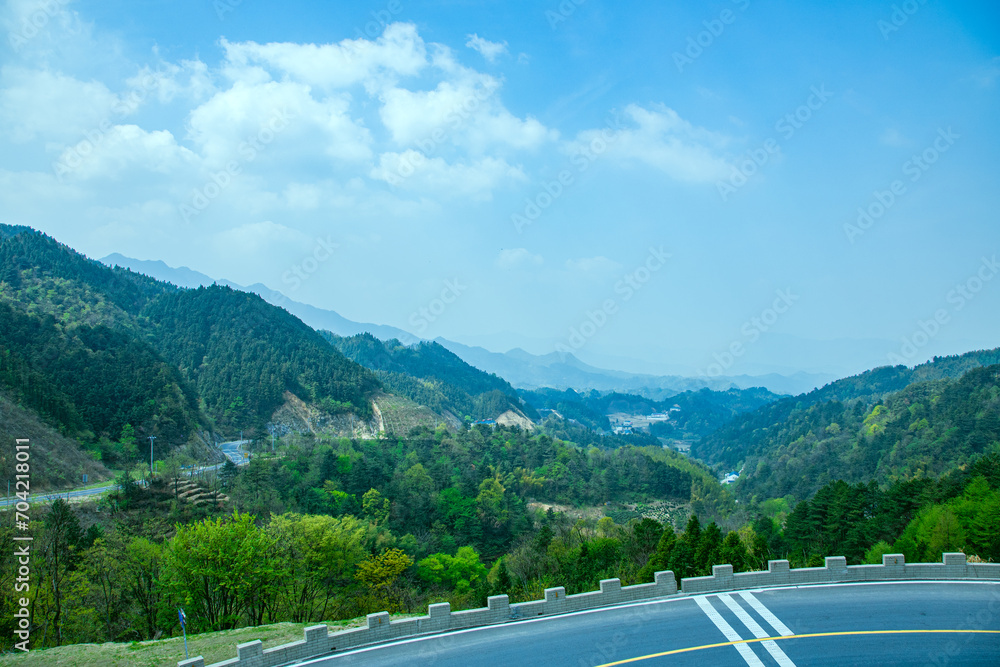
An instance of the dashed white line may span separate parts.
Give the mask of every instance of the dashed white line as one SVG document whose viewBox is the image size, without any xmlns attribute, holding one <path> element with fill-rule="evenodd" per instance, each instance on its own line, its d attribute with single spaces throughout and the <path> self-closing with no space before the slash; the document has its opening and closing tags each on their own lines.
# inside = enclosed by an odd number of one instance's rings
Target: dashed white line
<svg viewBox="0 0 1000 667">
<path fill-rule="evenodd" d="M 730 595 L 717 595 L 721 600 L 754 635 L 758 639 L 772 636 L 760 626 L 753 617 L 748 614 Z M 762 645 L 781 667 L 796 667 L 795 665 L 773 640 L 761 642 Z"/>
<path fill-rule="evenodd" d="M 754 610 L 759 614 L 782 636 L 792 636 L 794 633 L 786 626 L 768 609 L 748 591 L 740 592 L 740 596 L 749 603 Z"/>
<path fill-rule="evenodd" d="M 693 598 L 698 605 L 709 618 L 730 642 L 737 642 L 743 639 L 714 608 L 704 595 Z M 764 663 L 753 652 L 748 645 L 742 643 L 733 645 L 750 667 L 764 667 Z"/>
</svg>

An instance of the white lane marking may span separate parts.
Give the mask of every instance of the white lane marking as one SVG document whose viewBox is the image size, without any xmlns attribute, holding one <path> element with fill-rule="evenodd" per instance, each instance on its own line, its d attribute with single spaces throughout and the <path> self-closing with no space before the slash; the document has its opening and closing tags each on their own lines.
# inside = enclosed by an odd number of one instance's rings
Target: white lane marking
<svg viewBox="0 0 1000 667">
<path fill-rule="evenodd" d="M 753 608 L 759 614 L 782 636 L 792 636 L 794 633 L 786 626 L 768 609 L 748 591 L 740 592 L 740 596 L 750 604 Z"/>
<path fill-rule="evenodd" d="M 730 642 L 736 642 L 744 640 L 714 608 L 704 595 L 693 598 L 698 605 L 709 618 Z M 763 662 L 756 656 L 748 645 L 743 643 L 733 645 L 750 667 L 764 667 Z"/>
<path fill-rule="evenodd" d="M 766 631 L 729 595 L 717 595 L 723 602 L 754 635 L 757 639 L 769 637 L 771 635 Z M 768 640 L 761 643 L 763 646 L 781 667 L 796 667 L 794 662 L 789 659 L 773 640 Z"/>
</svg>

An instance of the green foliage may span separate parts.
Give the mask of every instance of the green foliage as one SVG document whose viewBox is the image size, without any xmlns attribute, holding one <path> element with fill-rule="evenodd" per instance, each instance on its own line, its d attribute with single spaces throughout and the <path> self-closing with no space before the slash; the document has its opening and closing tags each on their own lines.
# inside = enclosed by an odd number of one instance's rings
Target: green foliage
<svg viewBox="0 0 1000 667">
<path fill-rule="evenodd" d="M 443 553 L 437 553 L 420 560 L 417 564 L 417 574 L 423 580 L 429 583 L 443 586 L 461 595 L 469 592 L 486 581 L 487 569 L 479 560 L 479 556 L 471 546 L 460 547 L 454 556 Z"/>
<path fill-rule="evenodd" d="M 281 578 L 281 567 L 286 564 L 275 558 L 277 540 L 266 531 L 256 526 L 252 515 L 235 513 L 227 519 L 209 519 L 187 526 L 178 526 L 176 535 L 170 542 L 166 563 L 168 587 L 174 596 L 183 601 L 185 608 L 191 610 L 192 630 L 218 630 L 236 628 L 243 618 L 250 624 L 260 624 L 264 610 L 274 593 L 275 582 Z"/>
<path fill-rule="evenodd" d="M 348 403 L 361 417 L 371 416 L 369 397 L 378 387 L 378 382 L 369 371 L 343 357 L 317 333 L 285 311 L 268 304 L 256 295 L 233 290 L 227 287 L 213 286 L 164 294 L 150 301 L 141 313 L 160 352 L 195 386 L 210 412 L 235 428 L 252 425 L 261 428 L 275 410 L 283 404 L 286 390 L 307 401 L 323 404 L 339 412 Z"/>
<path fill-rule="evenodd" d="M 493 374 L 486 373 L 468 364 L 436 342 L 421 342 L 407 347 L 397 340 L 382 341 L 367 333 L 342 338 L 325 330 L 322 335 L 338 350 L 348 358 L 374 371 L 386 390 L 404 396 L 441 414 L 448 412 L 454 415 L 468 415 L 473 419 L 494 418 L 507 411 L 523 409 L 515 391 L 506 381 Z M 537 417 L 528 407 L 529 417 Z"/>
<path fill-rule="evenodd" d="M 966 465 L 974 456 L 984 453 L 1000 439 L 1000 365 L 968 369 L 961 377 L 918 382 L 887 394 L 881 391 L 914 377 L 928 377 L 935 366 L 918 367 L 912 371 L 880 368 L 867 374 L 869 385 L 855 378 L 838 392 L 825 388 L 791 403 L 786 400 L 739 419 L 699 443 L 692 450 L 696 455 L 737 467 L 742 460 L 744 471 L 735 487 L 741 497 L 761 499 L 789 495 L 799 499 L 809 497 L 821 487 L 839 477 L 849 482 L 888 482 L 896 478 L 913 479 L 940 474 L 955 467 Z M 835 401 L 820 402 L 819 397 L 849 395 L 851 391 L 868 392 L 845 403 Z M 936 374 L 943 375 L 960 366 L 958 360 L 941 361 Z M 987 360 L 990 353 L 967 355 L 971 360 Z"/>
</svg>

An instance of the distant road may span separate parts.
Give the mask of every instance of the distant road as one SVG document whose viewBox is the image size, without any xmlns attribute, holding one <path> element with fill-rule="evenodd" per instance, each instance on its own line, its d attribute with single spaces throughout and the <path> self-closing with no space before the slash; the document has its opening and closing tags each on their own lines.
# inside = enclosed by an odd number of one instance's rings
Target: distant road
<svg viewBox="0 0 1000 667">
<path fill-rule="evenodd" d="M 963 582 L 881 583 L 806 586 L 720 593 L 632 604 L 410 639 L 307 661 L 301 665 L 344 667 L 350 665 L 463 667 L 469 665 L 517 666 L 552 665 L 593 666 L 634 665 L 638 667 L 666 665 L 742 667 L 879 665 L 1000 666 L 1000 584 Z"/>
<path fill-rule="evenodd" d="M 68 499 L 81 497 L 101 495 L 116 488 L 116 483 L 109 483 L 103 486 L 88 489 L 68 490 L 43 494 L 31 494 L 29 502 L 34 503 L 53 501 L 58 498 Z M 240 447 L 250 440 L 239 440 L 223 443 L 219 445 L 226 457 L 237 465 L 241 465 L 245 462 Z M 210 466 L 204 466 L 183 471 L 182 475 L 191 476 L 199 472 L 220 469 L 224 464 L 220 463 Z M 19 502 L 12 492 L 11 500 L 0 498 L 0 508 L 5 508 Z M 145 486 L 145 481 L 139 483 Z"/>
<path fill-rule="evenodd" d="M 245 444 L 249 443 L 249 440 L 238 440 L 218 444 L 220 448 L 228 459 L 237 465 L 243 465 L 246 461 L 241 448 Z"/>
</svg>

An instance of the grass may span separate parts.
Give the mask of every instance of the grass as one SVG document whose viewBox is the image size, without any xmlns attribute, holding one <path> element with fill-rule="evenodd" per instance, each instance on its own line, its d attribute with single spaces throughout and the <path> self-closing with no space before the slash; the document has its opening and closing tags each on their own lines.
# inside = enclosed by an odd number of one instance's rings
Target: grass
<svg viewBox="0 0 1000 667">
<path fill-rule="evenodd" d="M 0 664 L 16 667 L 68 667 L 87 666 L 116 667 L 175 667 L 177 662 L 184 659 L 183 637 L 172 637 L 154 641 L 124 643 L 78 644 L 46 649 L 34 649 L 26 653 L 0 655 Z M 189 656 L 203 656 L 207 665 L 237 657 L 236 645 L 261 639 L 265 649 L 303 639 L 303 629 L 319 623 L 279 623 L 271 625 L 251 627 L 188 636 Z M 362 627 L 367 619 L 361 617 L 349 620 L 324 623 L 332 630 Z"/>
</svg>

